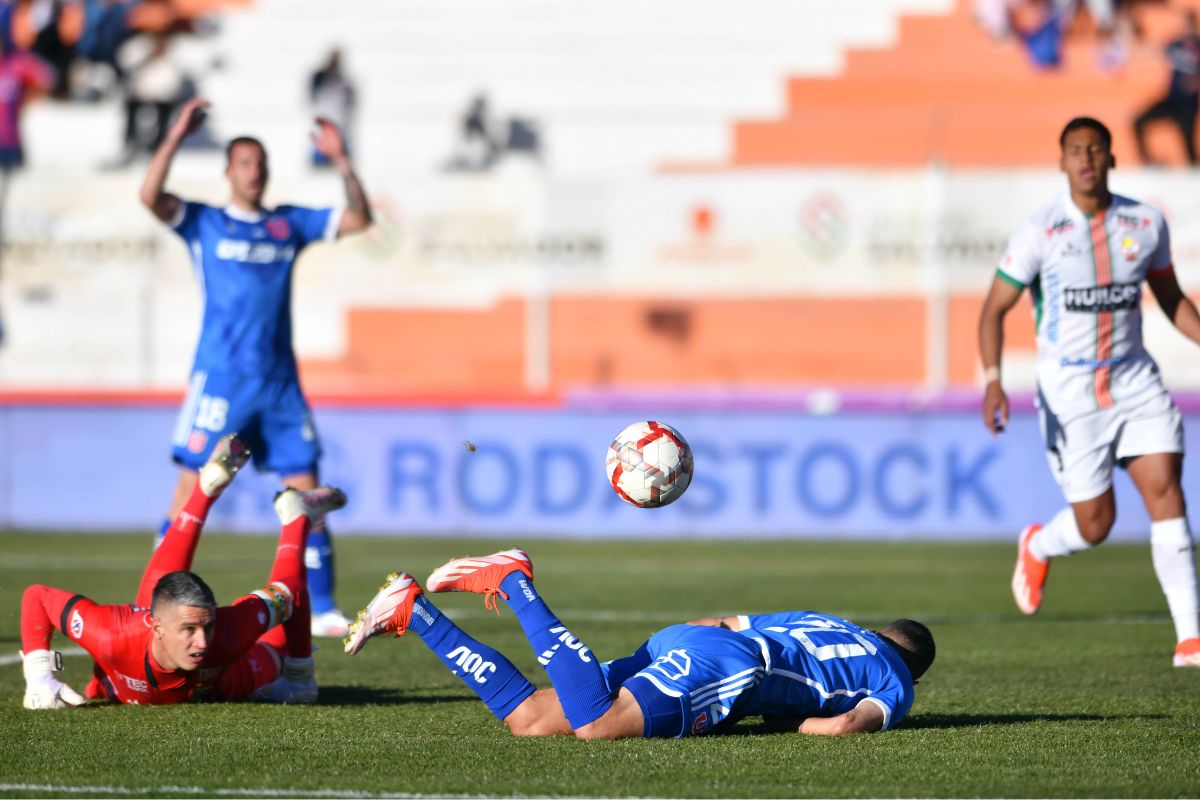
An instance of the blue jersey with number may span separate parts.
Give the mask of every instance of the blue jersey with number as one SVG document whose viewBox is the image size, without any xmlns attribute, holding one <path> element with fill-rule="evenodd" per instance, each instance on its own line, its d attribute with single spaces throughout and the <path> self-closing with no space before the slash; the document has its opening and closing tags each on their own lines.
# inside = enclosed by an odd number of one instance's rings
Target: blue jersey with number
<svg viewBox="0 0 1200 800">
<path fill-rule="evenodd" d="M 884 729 L 891 727 L 908 713 L 913 701 L 913 679 L 906 665 L 894 648 L 877 634 L 838 617 L 805 611 L 794 611 L 741 617 L 741 634 L 758 642 L 763 653 L 765 671 L 744 714 L 799 718 L 835 716 L 849 711 L 865 699 L 874 702 L 884 711 Z"/>
<path fill-rule="evenodd" d="M 270 380 L 295 379 L 297 371 L 293 350 L 290 305 L 292 271 L 297 254 L 310 242 L 335 238 L 340 216 L 333 210 L 283 206 L 253 214 L 230 206 L 223 209 L 186 201 L 172 227 L 186 241 L 204 293 L 205 302 L 202 327 L 192 371 L 230 372 Z"/>
</svg>

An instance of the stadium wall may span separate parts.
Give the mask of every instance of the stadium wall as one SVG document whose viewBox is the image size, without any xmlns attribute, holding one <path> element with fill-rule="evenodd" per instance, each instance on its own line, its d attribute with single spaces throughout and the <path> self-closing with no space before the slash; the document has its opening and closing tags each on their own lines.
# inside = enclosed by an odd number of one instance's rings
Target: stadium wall
<svg viewBox="0 0 1200 800">
<path fill-rule="evenodd" d="M 974 335 L 979 304 L 1010 232 L 1027 214 L 1062 190 L 1062 176 L 1052 170 L 771 170 L 572 181 L 518 168 L 487 176 L 369 176 L 378 222 L 369 234 L 304 252 L 294 282 L 295 338 L 305 384 L 312 392 L 479 393 L 696 385 L 747 388 L 792 386 L 970 388 L 979 381 Z M 138 175 L 36 174 L 15 181 L 0 292 L 6 337 L 0 353 L 0 388 L 175 390 L 184 384 L 197 334 L 202 299 L 183 244 L 136 203 Z M 1123 169 L 1113 175 L 1115 189 L 1163 206 L 1172 223 L 1172 245 L 1182 285 L 1195 289 L 1194 265 L 1200 262 L 1200 174 Z M 1174 387 L 1200 392 L 1193 347 L 1155 310 L 1146 315 L 1147 341 Z M 1011 389 L 1033 390 L 1032 325 L 1026 304 L 1010 317 L 1005 377 Z M 185 195 L 221 202 L 220 157 L 195 156 L 176 165 L 172 186 Z M 335 202 L 342 194 L 334 176 L 281 177 L 272 197 L 310 203 Z"/>
<path fill-rule="evenodd" d="M 565 537 L 765 537 L 939 539 L 1009 538 L 1027 523 L 1046 519 L 1063 504 L 1043 455 L 1037 422 L 1028 398 L 1017 398 L 1013 421 L 1005 435 L 992 439 L 980 424 L 975 393 L 938 396 L 785 392 L 755 395 L 582 393 L 571 397 L 494 399 L 486 403 L 456 403 L 445 398 L 398 405 L 317 398 L 315 415 L 325 445 L 324 478 L 346 489 L 352 501 L 335 522 L 340 531 L 389 535 Z M 176 475 L 168 460 L 177 397 L 138 398 L 114 395 L 58 399 L 10 394 L 0 402 L 0 528 L 95 531 L 150 530 L 167 502 Z M 671 422 L 689 438 L 695 452 L 695 481 L 680 501 L 663 509 L 643 510 L 624 505 L 606 484 L 604 458 L 611 438 L 630 421 L 649 417 Z M 212 528 L 272 534 L 278 528 L 269 505 L 278 481 L 247 469 L 213 512 Z M 1115 537 L 1135 540 L 1146 537 L 1149 521 L 1124 474 L 1117 476 L 1119 514 Z M 1188 448 L 1195 450 L 1200 396 L 1181 399 L 1189 423 Z M 1200 497 L 1200 481 L 1194 470 L 1184 476 L 1187 492 Z"/>
</svg>

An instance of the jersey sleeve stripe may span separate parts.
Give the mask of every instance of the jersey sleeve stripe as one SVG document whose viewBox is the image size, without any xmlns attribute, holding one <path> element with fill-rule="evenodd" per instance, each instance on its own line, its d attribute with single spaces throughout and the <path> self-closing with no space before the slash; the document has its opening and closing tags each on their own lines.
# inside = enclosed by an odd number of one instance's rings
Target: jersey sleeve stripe
<svg viewBox="0 0 1200 800">
<path fill-rule="evenodd" d="M 1165 276 L 1174 273 L 1174 267 L 1173 263 L 1169 263 L 1161 268 L 1148 270 L 1149 274 L 1156 276 Z"/>
<path fill-rule="evenodd" d="M 1026 288 L 1026 285 L 1014 277 L 1008 274 L 1001 269 L 996 269 L 996 277 L 1016 288 L 1021 289 Z"/>
<path fill-rule="evenodd" d="M 341 221 L 345 212 L 345 207 L 333 207 L 330 211 L 323 237 L 323 241 L 332 241 L 336 240 Z"/>
<path fill-rule="evenodd" d="M 187 211 L 187 201 L 180 200 L 179 205 L 171 219 L 167 221 L 167 225 L 173 230 L 178 228 L 183 221 Z"/>
<path fill-rule="evenodd" d="M 873 697 L 865 697 L 859 703 L 870 702 L 876 705 L 883 711 L 884 717 L 883 724 L 880 730 L 886 730 L 890 727 L 892 714 L 890 707 L 882 701 Z"/>
<path fill-rule="evenodd" d="M 70 638 L 70 634 L 69 619 L 70 613 L 78 602 L 86 598 L 80 594 L 74 594 L 67 602 L 64 606 L 59 621 L 60 622 L 59 629 L 62 634 Z"/>
</svg>

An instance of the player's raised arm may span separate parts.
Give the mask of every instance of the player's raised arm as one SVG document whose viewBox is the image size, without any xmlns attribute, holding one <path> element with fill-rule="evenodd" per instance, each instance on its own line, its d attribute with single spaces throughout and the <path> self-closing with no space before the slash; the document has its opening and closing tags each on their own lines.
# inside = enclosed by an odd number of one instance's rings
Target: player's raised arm
<svg viewBox="0 0 1200 800">
<path fill-rule="evenodd" d="M 201 98 L 193 98 L 184 104 L 151 160 L 139 194 L 141 202 L 160 220 L 169 223 L 177 214 L 182 202 L 179 198 L 164 191 L 165 184 L 173 158 L 184 139 L 200 127 L 204 118 L 204 110 L 209 107 L 209 102 Z"/>
<path fill-rule="evenodd" d="M 1019 299 L 1022 289 L 997 275 L 994 279 L 980 314 L 978 333 L 980 358 L 985 372 L 986 387 L 982 408 L 984 425 L 994 435 L 1002 431 L 1007 424 L 1009 415 L 1009 405 L 1007 396 L 1002 387 L 1000 370 L 1003 346 L 1003 320 Z"/>
<path fill-rule="evenodd" d="M 313 140 L 315 148 L 331 162 L 343 178 L 346 196 L 346 207 L 337 230 L 339 236 L 364 230 L 372 223 L 371 209 L 362 185 L 352 167 L 341 132 L 333 122 L 323 118 L 318 118 L 314 120 Z"/>
</svg>

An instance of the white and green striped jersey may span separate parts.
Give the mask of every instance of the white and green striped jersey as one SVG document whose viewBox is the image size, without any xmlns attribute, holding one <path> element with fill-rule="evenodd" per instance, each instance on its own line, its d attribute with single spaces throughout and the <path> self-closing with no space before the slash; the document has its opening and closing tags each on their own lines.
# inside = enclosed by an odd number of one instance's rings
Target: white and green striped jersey
<svg viewBox="0 0 1200 800">
<path fill-rule="evenodd" d="M 1065 192 L 1030 217 L 1016 230 L 998 267 L 997 276 L 1019 288 L 1029 287 L 1033 300 L 1037 338 L 1037 378 L 1040 396 L 1054 414 L 1063 418 L 1108 407 L 1162 389 L 1158 368 L 1143 346 L 1141 323 L 1141 286 L 1147 275 L 1172 270 L 1168 228 L 1161 212 L 1151 206 L 1115 194 L 1108 210 L 1091 215 L 1083 214 Z"/>
</svg>

